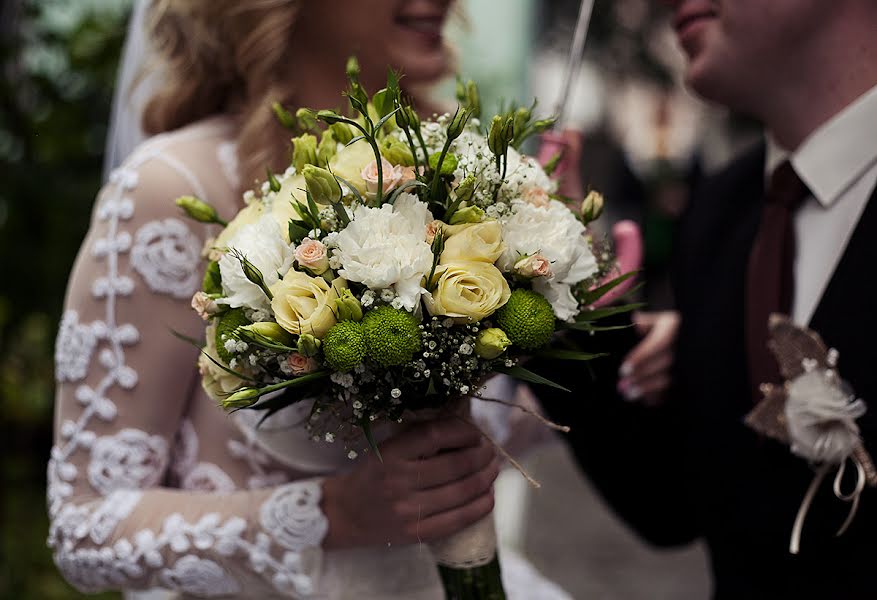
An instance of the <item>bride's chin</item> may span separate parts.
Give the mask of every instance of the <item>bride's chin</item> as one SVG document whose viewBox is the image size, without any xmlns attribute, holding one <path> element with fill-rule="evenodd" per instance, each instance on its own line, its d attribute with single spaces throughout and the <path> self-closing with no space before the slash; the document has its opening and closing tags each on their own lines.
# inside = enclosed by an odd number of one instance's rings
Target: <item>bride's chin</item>
<svg viewBox="0 0 877 600">
<path fill-rule="evenodd" d="M 403 74 L 408 83 L 425 84 L 439 80 L 449 74 L 451 66 L 451 62 L 447 51 L 442 50 L 428 55 L 415 56 L 415 55 L 401 56 L 394 62 Z"/>
</svg>

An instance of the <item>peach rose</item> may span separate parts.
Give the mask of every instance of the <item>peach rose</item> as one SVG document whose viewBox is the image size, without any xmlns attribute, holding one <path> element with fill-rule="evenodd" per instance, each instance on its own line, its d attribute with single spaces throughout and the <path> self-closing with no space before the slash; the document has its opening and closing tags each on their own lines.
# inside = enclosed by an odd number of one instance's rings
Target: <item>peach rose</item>
<svg viewBox="0 0 877 600">
<path fill-rule="evenodd" d="M 307 269 L 315 275 L 320 275 L 327 271 L 329 267 L 329 263 L 326 246 L 321 241 L 305 238 L 302 242 L 296 249 L 294 253 L 295 258 L 301 267 Z"/>
<path fill-rule="evenodd" d="M 550 203 L 550 197 L 548 193 L 544 188 L 536 186 L 526 186 L 522 192 L 522 199 L 529 204 L 539 208 L 547 208 Z"/>
<path fill-rule="evenodd" d="M 300 353 L 294 352 L 288 356 L 287 363 L 290 368 L 293 375 L 300 376 L 310 373 L 316 370 L 318 366 L 317 361 L 313 358 L 306 357 Z"/>
<path fill-rule="evenodd" d="M 431 245 L 433 242 L 436 235 L 441 228 L 446 227 L 445 223 L 439 220 L 434 220 L 426 225 L 426 242 Z"/>
<path fill-rule="evenodd" d="M 191 302 L 191 306 L 204 321 L 208 320 L 218 312 L 218 308 L 217 304 L 209 295 L 202 291 L 198 291 L 193 296 Z"/>
<path fill-rule="evenodd" d="M 402 172 L 402 167 L 395 167 L 382 157 L 381 159 L 383 182 L 383 187 L 382 192 L 386 193 L 398 186 L 401 182 Z M 378 183 L 378 172 L 377 161 L 374 160 L 361 170 L 361 178 L 365 181 L 368 193 L 377 193 Z"/>
<path fill-rule="evenodd" d="M 514 267 L 515 272 L 519 275 L 526 278 L 545 277 L 549 277 L 553 274 L 550 261 L 539 253 L 523 258 L 516 263 Z"/>
</svg>

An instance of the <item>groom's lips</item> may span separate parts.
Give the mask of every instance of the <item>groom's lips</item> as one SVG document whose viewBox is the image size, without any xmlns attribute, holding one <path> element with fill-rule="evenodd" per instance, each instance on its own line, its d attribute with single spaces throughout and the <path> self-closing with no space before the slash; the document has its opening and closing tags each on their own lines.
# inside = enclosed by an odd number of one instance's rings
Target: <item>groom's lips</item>
<svg viewBox="0 0 877 600">
<path fill-rule="evenodd" d="M 712 2 L 689 2 L 681 4 L 673 20 L 673 24 L 681 45 L 690 55 L 696 48 L 701 34 L 704 28 L 718 16 L 718 12 Z"/>
</svg>

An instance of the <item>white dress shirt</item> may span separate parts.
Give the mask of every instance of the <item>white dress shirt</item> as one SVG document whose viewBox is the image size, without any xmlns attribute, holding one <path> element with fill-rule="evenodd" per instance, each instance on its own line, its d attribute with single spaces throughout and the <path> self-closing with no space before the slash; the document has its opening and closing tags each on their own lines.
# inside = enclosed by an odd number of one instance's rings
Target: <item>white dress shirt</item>
<svg viewBox="0 0 877 600">
<path fill-rule="evenodd" d="M 795 266 L 795 290 L 792 317 L 798 325 L 808 325 L 877 184 L 877 85 L 816 130 L 792 154 L 784 150 L 768 136 L 766 170 L 768 175 L 788 157 L 796 173 L 812 193 L 795 215 L 797 250 Z"/>
</svg>

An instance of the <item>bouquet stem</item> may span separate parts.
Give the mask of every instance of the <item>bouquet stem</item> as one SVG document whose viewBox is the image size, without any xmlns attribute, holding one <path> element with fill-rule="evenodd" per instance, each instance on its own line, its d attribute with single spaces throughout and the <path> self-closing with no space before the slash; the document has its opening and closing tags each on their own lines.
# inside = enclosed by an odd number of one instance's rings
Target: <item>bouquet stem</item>
<svg viewBox="0 0 877 600">
<path fill-rule="evenodd" d="M 467 568 L 450 567 L 439 564 L 439 571 L 447 600 L 505 600 L 506 596 L 502 583 L 498 554 L 488 563 L 479 567 Z"/>
</svg>

